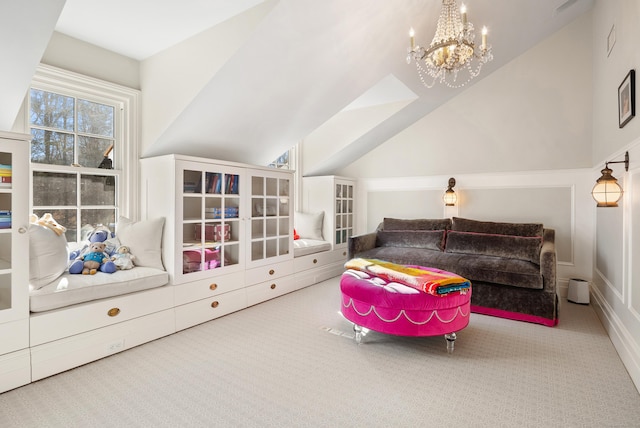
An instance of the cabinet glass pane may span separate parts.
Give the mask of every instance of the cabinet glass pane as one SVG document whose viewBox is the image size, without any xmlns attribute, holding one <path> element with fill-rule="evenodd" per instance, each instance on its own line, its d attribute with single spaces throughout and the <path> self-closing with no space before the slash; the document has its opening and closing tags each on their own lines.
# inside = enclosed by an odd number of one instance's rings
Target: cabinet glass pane
<svg viewBox="0 0 640 428">
<path fill-rule="evenodd" d="M 220 197 L 208 197 L 204 199 L 205 206 L 204 217 L 206 219 L 221 219 L 223 211 L 222 200 Z M 188 219 L 186 208 L 185 210 L 185 219 Z M 200 200 L 200 198 L 185 198 L 188 199 Z"/>
<path fill-rule="evenodd" d="M 337 230 L 335 233 L 335 238 L 336 244 L 340 244 L 342 243 L 341 236 L 341 232 Z"/>
<path fill-rule="evenodd" d="M 272 237 L 277 236 L 278 232 L 277 229 L 278 223 L 277 219 L 267 219 L 266 222 L 266 236 L 268 237 Z"/>
<path fill-rule="evenodd" d="M 223 246 L 223 266 L 228 266 L 237 265 L 239 262 L 239 244 L 231 244 Z"/>
<path fill-rule="evenodd" d="M 278 230 L 279 235 L 288 235 L 292 233 L 292 229 L 290 229 L 289 223 L 289 218 L 281 218 L 279 221 L 279 232 Z"/>
<path fill-rule="evenodd" d="M 223 217 L 229 219 L 239 218 L 240 214 L 240 198 L 232 196 L 224 198 L 224 208 Z"/>
<path fill-rule="evenodd" d="M 278 205 L 277 207 L 278 199 L 276 198 L 269 198 L 267 199 L 266 200 L 266 208 L 265 212 L 266 216 L 276 216 L 278 213 Z"/>
<path fill-rule="evenodd" d="M 12 247 L 11 244 L 11 233 L 0 233 L 0 269 L 7 269 L 11 268 L 11 259 L 12 261 L 11 252 Z"/>
<path fill-rule="evenodd" d="M 202 197 L 186 196 L 186 194 L 183 198 L 183 220 L 197 220 L 202 218 Z"/>
<path fill-rule="evenodd" d="M 235 195 L 239 194 L 239 186 L 240 176 L 233 174 L 224 174 L 224 185 L 223 189 L 224 194 L 231 195 Z"/>
<path fill-rule="evenodd" d="M 280 238 L 279 241 L 279 255 L 284 255 L 289 254 L 289 239 L 287 238 Z"/>
<path fill-rule="evenodd" d="M 260 239 L 264 237 L 264 220 L 260 219 L 253 219 L 251 222 L 251 239 Z"/>
<path fill-rule="evenodd" d="M 183 247 L 194 246 L 201 246 L 204 238 L 203 230 L 200 223 L 184 223 L 183 226 Z"/>
<path fill-rule="evenodd" d="M 265 191 L 266 191 L 265 195 L 268 196 L 278 196 L 278 180 L 275 178 L 266 178 L 266 186 Z"/>
<path fill-rule="evenodd" d="M 276 239 L 270 239 L 265 241 L 266 252 L 266 256 L 267 258 L 274 257 L 278 255 L 277 247 L 277 243 L 278 243 Z"/>
<path fill-rule="evenodd" d="M 252 217 L 263 217 L 265 214 L 265 210 L 264 199 L 262 198 L 254 198 L 256 197 L 252 198 Z"/>
<path fill-rule="evenodd" d="M 336 200 L 336 213 L 342 213 L 342 201 L 340 200 Z"/>
<path fill-rule="evenodd" d="M 353 199 L 354 195 L 353 197 L 353 186 L 348 186 L 348 193 L 347 197 L 351 199 Z"/>
<path fill-rule="evenodd" d="M 342 227 L 341 225 L 342 225 L 341 221 L 341 217 L 338 213 L 338 215 L 336 215 L 336 226 L 335 224 L 336 229 L 338 229 Z"/>
<path fill-rule="evenodd" d="M 283 197 L 279 198 L 279 210 L 278 215 L 281 216 L 288 216 L 289 214 L 289 199 L 287 198 L 281 198 Z"/>
<path fill-rule="evenodd" d="M 199 171 L 187 170 L 183 170 L 183 193 L 200 193 L 201 191 L 202 173 Z"/>
<path fill-rule="evenodd" d="M 252 176 L 252 195 L 256 196 L 260 196 L 264 195 L 264 179 L 261 177 Z"/>
<path fill-rule="evenodd" d="M 11 278 L 11 274 L 2 274 L 0 277 L 0 310 L 9 309 L 12 307 Z"/>
<path fill-rule="evenodd" d="M 288 197 L 290 194 L 290 180 L 288 179 L 281 179 L 280 181 L 279 192 L 279 196 L 284 197 Z"/>
<path fill-rule="evenodd" d="M 252 261 L 261 260 L 264 258 L 264 253 L 263 246 L 264 242 L 265 241 L 262 240 L 258 241 L 252 242 L 251 247 L 251 259 Z"/>
<path fill-rule="evenodd" d="M 204 193 L 209 194 L 218 194 L 218 195 L 222 193 L 222 189 L 223 173 L 207 172 L 205 173 L 204 188 Z M 198 186 L 195 187 L 198 188 Z"/>
<path fill-rule="evenodd" d="M 340 184 L 337 184 L 336 186 L 335 197 L 337 198 L 341 198 L 342 196 L 342 188 Z"/>
</svg>

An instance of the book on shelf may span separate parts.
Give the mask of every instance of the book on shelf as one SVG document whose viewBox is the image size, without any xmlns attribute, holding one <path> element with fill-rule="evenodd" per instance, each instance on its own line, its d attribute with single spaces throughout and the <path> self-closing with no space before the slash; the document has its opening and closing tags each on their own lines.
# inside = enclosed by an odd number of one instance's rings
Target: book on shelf
<svg viewBox="0 0 640 428">
<path fill-rule="evenodd" d="M 10 175 L 8 176 L 0 176 L 0 183 L 7 184 L 11 184 L 12 182 L 12 176 Z"/>
</svg>

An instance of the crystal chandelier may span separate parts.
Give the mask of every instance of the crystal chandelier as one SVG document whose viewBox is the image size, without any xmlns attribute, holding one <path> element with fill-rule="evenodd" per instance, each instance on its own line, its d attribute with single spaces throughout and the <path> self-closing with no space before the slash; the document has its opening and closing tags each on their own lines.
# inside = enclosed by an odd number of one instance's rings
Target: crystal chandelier
<svg viewBox="0 0 640 428">
<path fill-rule="evenodd" d="M 482 66 L 493 59 L 491 48 L 487 43 L 487 29 L 483 26 L 481 47 L 477 48 L 475 44 L 475 34 L 473 24 L 467 21 L 466 7 L 464 3 L 459 10 L 455 0 L 443 0 L 442 10 L 438 20 L 436 33 L 429 47 L 425 48 L 415 44 L 413 27 L 410 32 L 411 46 L 407 55 L 407 63 L 411 64 L 412 58 L 415 62 L 420 79 L 427 88 L 433 87 L 436 81 L 453 88 L 461 87 L 479 75 Z"/>
</svg>

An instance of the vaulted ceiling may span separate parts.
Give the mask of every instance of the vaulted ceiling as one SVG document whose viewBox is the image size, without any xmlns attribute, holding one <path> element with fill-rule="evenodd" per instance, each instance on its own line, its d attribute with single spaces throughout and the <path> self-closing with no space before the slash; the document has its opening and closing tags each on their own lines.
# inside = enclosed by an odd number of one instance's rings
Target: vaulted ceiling
<svg viewBox="0 0 640 428">
<path fill-rule="evenodd" d="M 266 164 L 299 141 L 305 141 L 305 151 L 313 154 L 313 162 L 306 166 L 305 174 L 322 174 L 337 171 L 398 133 L 464 90 L 437 86 L 429 90 L 422 86 L 413 65 L 407 65 L 405 58 L 409 42 L 408 29 L 414 27 L 418 44 L 429 45 L 442 4 L 440 0 L 266 0 L 65 0 L 23 0 L 0 4 L 0 30 L 0 55 L 17 59 L 9 68 L 1 70 L 0 89 L 11 88 L 23 97 L 36 64 L 54 27 L 57 31 L 143 62 L 206 30 L 248 13 L 255 7 L 267 8 L 263 16 L 221 66 L 214 70 L 187 105 L 162 127 L 162 132 L 145 146 L 144 155 L 175 153 L 210 156 L 214 153 L 227 160 Z M 468 18 L 478 28 L 487 25 L 495 59 L 483 69 L 480 79 L 501 67 L 591 8 L 594 0 L 467 0 Z M 10 129 L 20 102 L 3 99 L 0 103 L 0 129 Z M 37 38 L 20 26 L 25 22 L 38 26 Z M 20 49 L 18 53 L 9 39 L 19 40 Z M 21 22 L 15 22 L 11 15 L 20 17 Z M 208 55 L 201 50 L 193 55 Z"/>
</svg>

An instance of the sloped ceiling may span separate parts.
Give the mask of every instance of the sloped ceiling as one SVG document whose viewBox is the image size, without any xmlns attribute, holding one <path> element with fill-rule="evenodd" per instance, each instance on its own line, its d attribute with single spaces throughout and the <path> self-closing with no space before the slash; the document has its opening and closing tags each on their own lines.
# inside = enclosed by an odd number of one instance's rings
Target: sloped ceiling
<svg viewBox="0 0 640 428">
<path fill-rule="evenodd" d="M 1 1 L 0 6 L 0 55 L 3 59 L 0 69 L 0 130 L 11 131 L 36 68 L 46 48 L 64 4 L 65 0 L 22 0 L 20 1 Z"/>
<path fill-rule="evenodd" d="M 259 164 L 266 164 L 297 143 L 304 141 L 307 150 L 316 153 L 304 174 L 324 174 L 336 171 L 383 143 L 464 90 L 438 86 L 428 90 L 420 84 L 413 65 L 405 64 L 409 27 L 415 28 L 417 44 L 429 45 L 441 7 L 440 0 L 322 0 L 268 0 L 275 4 L 226 62 L 213 73 L 209 70 L 206 82 L 187 106 L 160 127 L 164 131 L 145 146 L 143 156 L 173 153 L 217 157 L 228 160 Z M 220 24 L 262 2 L 257 0 L 173 0 L 137 1 L 67 0 L 57 27 L 58 31 L 136 59 L 143 60 L 207 29 Z M 594 0 L 469 0 L 467 4 L 469 19 L 477 28 L 487 25 L 495 59 L 484 68 L 480 78 L 485 77 L 588 10 Z M 35 8 L 23 0 L 10 10 L 8 21 L 16 21 L 15 16 L 26 19 Z M 32 0 L 40 5 L 62 4 L 62 0 Z M 39 58 L 44 47 L 30 51 L 31 57 Z M 393 82 L 393 95 L 385 90 L 385 82 Z M 22 80 L 30 80 L 32 73 L 23 69 Z M 18 91 L 23 96 L 29 83 Z M 13 79 L 1 79 L 10 86 Z M 205 50 L 193 55 L 209 55 Z M 53 25 L 50 16 L 46 24 Z"/>
</svg>

